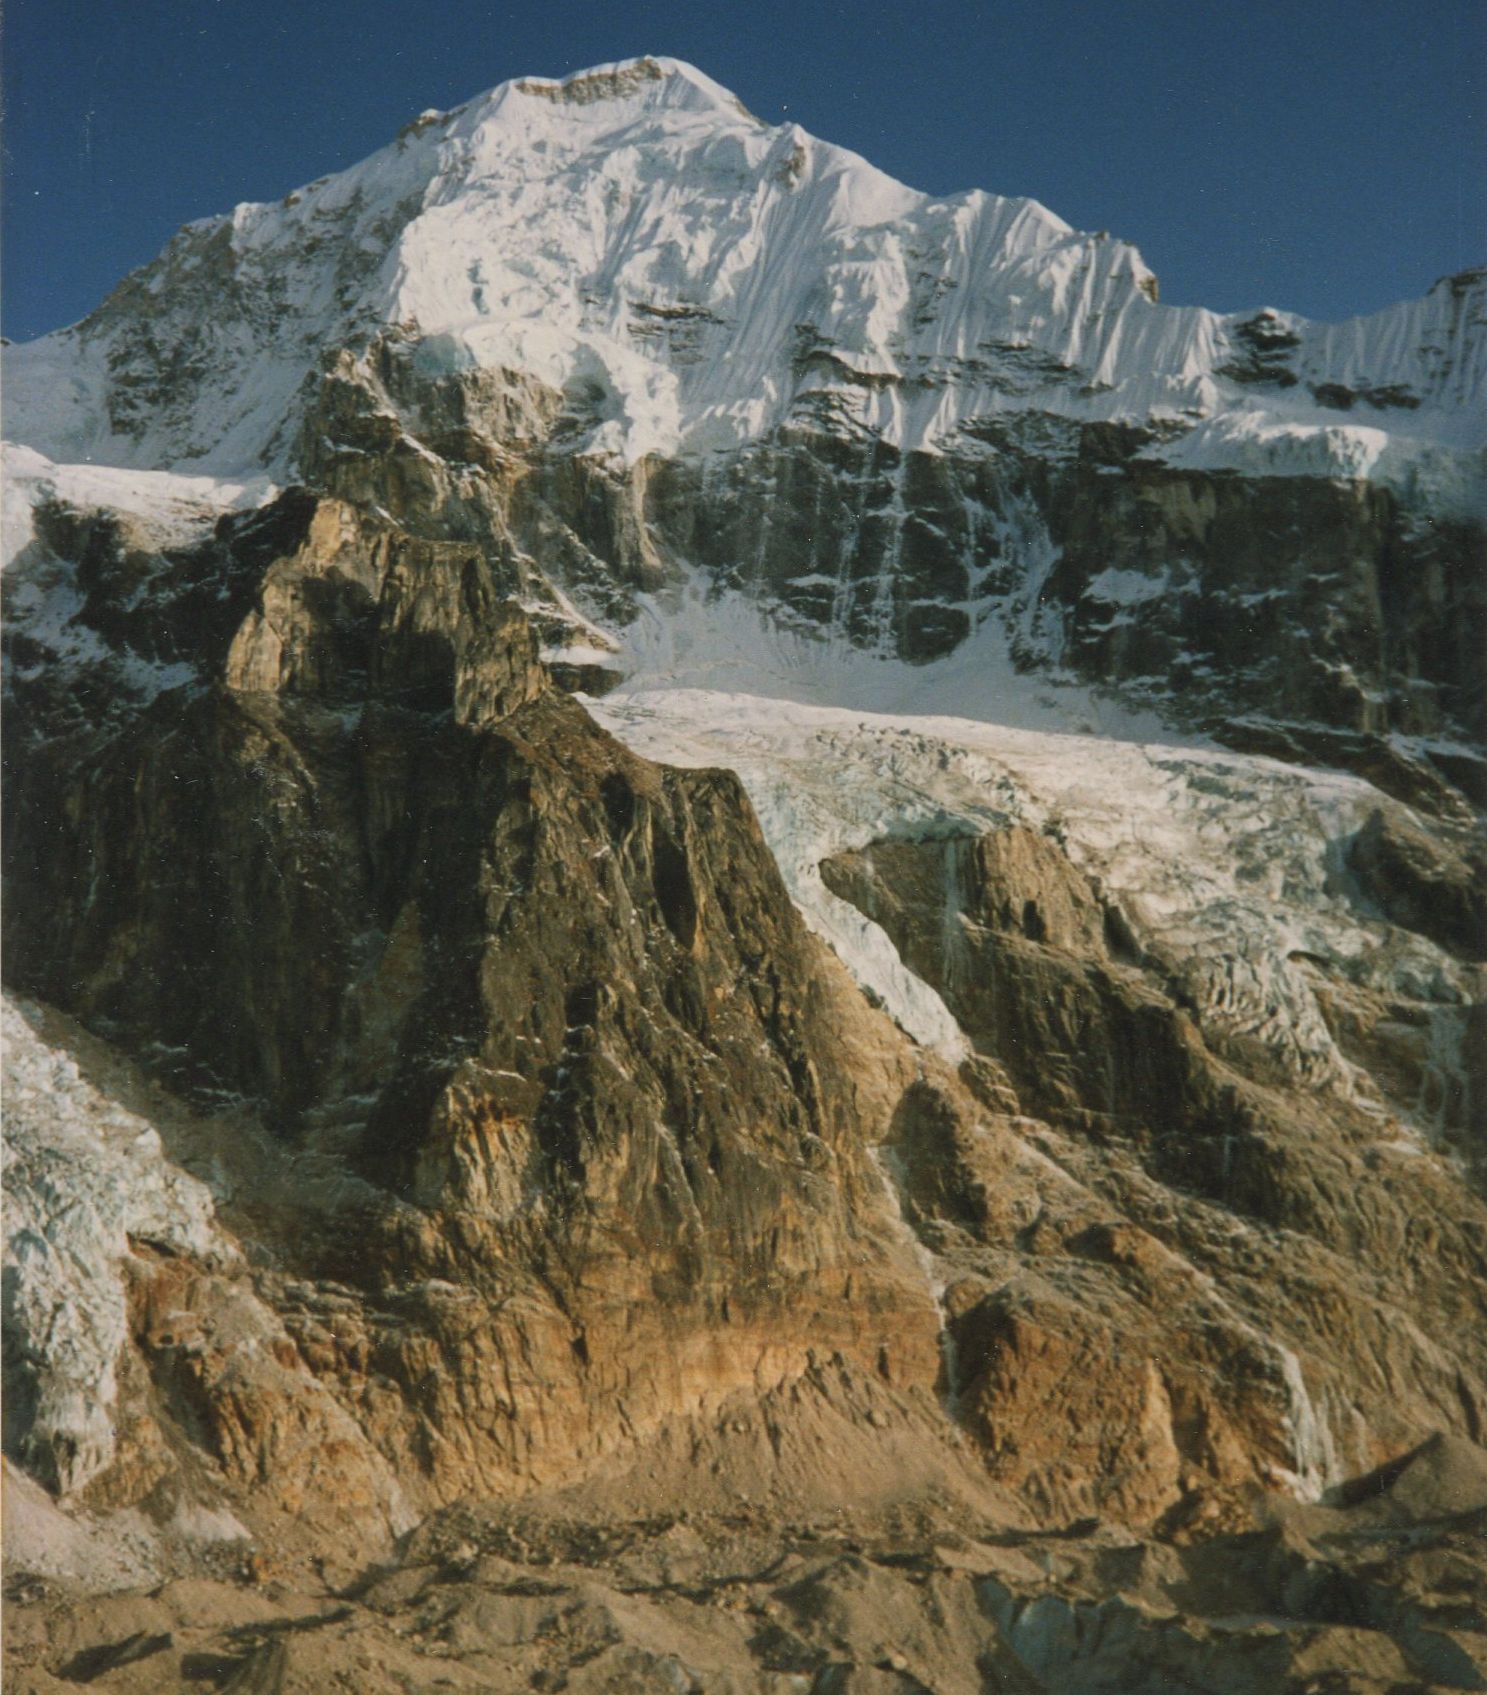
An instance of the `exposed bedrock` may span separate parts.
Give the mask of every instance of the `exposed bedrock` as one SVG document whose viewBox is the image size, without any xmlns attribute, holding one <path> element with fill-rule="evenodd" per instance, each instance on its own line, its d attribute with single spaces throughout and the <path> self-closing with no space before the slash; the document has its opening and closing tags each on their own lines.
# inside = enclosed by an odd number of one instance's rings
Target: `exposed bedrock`
<svg viewBox="0 0 1487 1695">
<path fill-rule="evenodd" d="M 1381 483 L 1310 476 L 1254 476 L 1183 468 L 1141 457 L 1163 439 L 1156 430 L 1023 413 L 969 422 L 937 452 L 902 451 L 852 423 L 827 390 L 803 393 L 792 422 L 750 447 L 624 463 L 573 451 L 601 414 L 605 395 L 573 384 L 562 394 L 514 371 L 439 372 L 415 338 L 395 331 L 330 361 L 301 438 L 301 473 L 313 484 L 431 534 L 479 539 L 515 563 L 557 637 L 565 620 L 553 583 L 611 628 L 629 621 L 636 592 L 660 587 L 682 565 L 749 594 L 792 627 L 921 663 L 950 654 L 989 617 L 1004 627 L 1018 663 L 1112 685 L 1253 751 L 1356 768 L 1402 799 L 1450 811 L 1487 793 L 1481 653 L 1487 648 L 1487 544 L 1476 520 L 1423 515 Z M 1401 736 L 1438 742 L 1429 755 L 1400 746 Z"/>
<path fill-rule="evenodd" d="M 148 1056 L 205 1101 L 242 1100 L 262 1112 L 290 1151 L 344 1177 L 237 1226 L 273 1246 L 254 1283 L 289 1386 L 243 1380 L 240 1350 L 181 1347 L 170 1311 L 232 1305 L 210 1266 L 182 1298 L 167 1263 L 132 1273 L 142 1373 L 233 1474 L 301 1477 L 279 1454 L 296 1371 L 352 1418 L 368 1500 L 388 1465 L 415 1502 L 575 1475 L 649 1429 L 832 1360 L 909 1398 L 938 1389 L 1002 1483 L 1045 1518 L 1095 1512 L 1142 1523 L 1256 1486 L 1318 1490 L 1443 1427 L 1480 1435 L 1485 1417 L 1479 1202 L 1423 1159 L 1408 1174 L 1333 1080 L 1295 1075 L 1205 999 L 1203 972 L 1151 950 L 1052 838 L 1018 827 L 975 838 L 886 842 L 826 862 L 826 883 L 882 926 L 912 972 L 937 989 L 977 1050 L 957 1080 L 871 1009 L 793 909 L 736 778 L 718 771 L 667 771 L 631 755 L 548 683 L 519 595 L 532 585 L 518 552 L 426 534 L 301 491 L 189 548 L 163 554 L 110 519 L 44 510 L 40 540 L 74 577 L 90 658 L 68 667 L 29 664 L 20 630 L 7 725 L 7 968 L 12 982 Z M 1478 945 L 1470 859 L 1388 814 L 1344 854 L 1362 902 L 1471 956 Z M 1420 1093 L 1429 1061 L 1406 1017 L 1316 964 L 1317 1002 L 1344 1053 L 1372 1071 L 1384 1100 Z M 85 1472 L 33 1431 L 20 1445 L 55 1480 Z M 50 1393 L 22 1358 L 22 1409 Z M 1469 1139 L 1470 1102 L 1440 1115 Z"/>
<path fill-rule="evenodd" d="M 1414 520 L 1388 491 L 1368 483 L 1186 471 L 1138 459 L 1144 436 L 1102 425 L 1058 430 L 1057 451 L 1042 456 L 1026 425 L 941 454 L 899 453 L 880 442 L 803 429 L 724 462 L 675 460 L 650 474 L 645 509 L 664 548 L 761 597 L 802 628 L 845 632 L 854 642 L 921 662 L 949 654 L 988 616 L 1005 625 L 1018 663 L 1118 687 L 1184 721 L 1267 753 L 1356 767 L 1402 798 L 1450 808 L 1452 783 L 1482 798 L 1485 766 L 1463 747 L 1431 764 L 1398 751 L 1389 736 L 1461 737 L 1479 747 L 1484 733 L 1481 654 L 1487 647 L 1487 554 L 1477 525 Z"/>
<path fill-rule="evenodd" d="M 667 772 L 631 755 L 544 680 L 530 627 L 480 554 L 356 519 L 347 507 L 292 498 L 179 566 L 186 608 L 153 585 L 200 675 L 135 710 L 119 693 L 89 730 L 39 681 L 18 691 L 8 723 L 6 968 L 13 984 L 65 1007 L 214 1099 L 245 1096 L 305 1158 L 345 1158 L 373 1182 L 289 1227 L 280 1219 L 268 1296 L 303 1359 L 359 1417 L 411 1489 L 437 1498 L 570 1473 L 661 1419 L 794 1376 L 834 1354 L 906 1394 L 935 1383 L 939 1318 L 865 1146 L 882 1133 L 914 1073 L 907 1043 L 866 1003 L 791 906 L 737 779 L 723 772 Z M 251 567 L 235 630 L 217 612 Z M 292 1289 L 329 1278 L 353 1292 L 347 1301 Z M 192 1394 L 214 1405 L 216 1377 L 195 1367 Z M 267 523 L 276 537 L 269 560 L 249 566 Z M 93 676 L 106 695 L 127 647 Z"/>
<path fill-rule="evenodd" d="M 1152 955 L 1052 838 L 1018 825 L 978 837 L 883 841 L 823 862 L 827 885 L 882 926 L 912 970 L 937 988 L 976 1048 L 964 1079 L 999 1115 L 970 1122 L 945 1099 L 895 1151 L 910 1217 L 947 1283 L 957 1416 L 985 1445 L 994 1476 L 1054 1510 L 1144 1515 L 1191 1511 L 1212 1492 L 1286 1474 L 1313 1494 L 1442 1427 L 1480 1440 L 1487 1409 L 1482 1201 L 1446 1165 L 1380 1139 L 1380 1113 L 1347 1088 L 1287 1073 L 1253 1043 L 1229 1036 L 1167 958 Z M 1068 1187 L 1042 1189 L 1037 1211 L 1021 1212 L 1009 1180 L 1030 1145 L 1058 1165 Z M 1408 1094 L 1382 1063 L 1380 1088 Z"/>
<path fill-rule="evenodd" d="M 1365 893 L 1392 922 L 1427 936 L 1462 959 L 1487 961 L 1487 845 L 1478 837 L 1460 845 L 1439 840 L 1405 820 L 1376 810 L 1348 846 L 1347 865 Z"/>
</svg>

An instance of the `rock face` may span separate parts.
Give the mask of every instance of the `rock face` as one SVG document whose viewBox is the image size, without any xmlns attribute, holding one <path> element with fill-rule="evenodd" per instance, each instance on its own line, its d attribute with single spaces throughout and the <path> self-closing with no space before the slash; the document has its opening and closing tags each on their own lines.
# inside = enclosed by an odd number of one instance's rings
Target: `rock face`
<svg viewBox="0 0 1487 1695">
<path fill-rule="evenodd" d="M 1478 843 L 1470 842 L 1464 851 L 1455 851 L 1418 829 L 1379 810 L 1351 842 L 1347 865 L 1385 915 L 1405 928 L 1427 935 L 1461 958 L 1476 961 L 1487 959 L 1487 866 Z"/>
<path fill-rule="evenodd" d="M 883 1418 L 919 1421 L 926 1452 L 947 1442 L 940 1397 L 1016 1514 L 1178 1526 L 1277 1487 L 1313 1496 L 1442 1427 L 1478 1436 L 1487 1417 L 1480 1204 L 1436 1158 L 1416 1155 L 1403 1193 L 1366 1108 L 1340 1088 L 1326 1017 L 1391 1100 L 1421 1086 L 1359 986 L 1327 976 L 1316 1030 L 1254 1027 L 1171 942 L 1156 939 L 1044 829 L 890 838 L 822 860 L 824 887 L 867 917 L 971 1044 L 958 1066 L 913 1045 L 867 1002 L 794 911 L 738 779 L 718 769 L 666 770 L 635 756 L 546 681 L 533 632 L 494 563 L 469 546 L 420 538 L 339 500 L 296 493 L 193 546 L 123 562 L 118 534 L 54 520 L 47 536 L 78 542 L 79 616 L 102 650 L 86 668 L 13 673 L 7 958 L 13 981 L 163 1061 L 201 1103 L 238 1099 L 264 1117 L 287 1153 L 223 1154 L 216 1124 L 181 1131 L 177 1160 L 213 1176 L 228 1228 L 268 1256 L 245 1283 L 234 1248 L 126 1226 L 94 1277 L 129 1314 L 94 1351 L 126 1359 L 112 1424 L 132 1432 L 123 1448 L 43 1410 L 68 1393 L 28 1281 L 17 1309 L 18 1447 L 45 1476 L 114 1509 L 154 1498 L 171 1470 L 139 1456 L 187 1443 L 212 1481 L 192 1510 L 230 1512 L 260 1535 L 298 1514 L 300 1547 L 347 1511 L 392 1528 L 431 1504 L 586 1477 L 654 1432 L 763 1391 L 820 1399 L 823 1368 L 890 1398 Z M 1469 975 L 1473 933 L 1465 850 L 1380 808 L 1345 851 L 1363 900 L 1454 945 Z M 138 667 L 169 657 L 194 680 L 141 700 Z M 1470 1102 L 1441 1119 L 1473 1148 Z M 94 723 L 78 726 L 72 690 L 84 681 Z M 1425 886 L 1457 891 L 1455 907 L 1410 896 Z"/>
<path fill-rule="evenodd" d="M 960 1418 L 984 1439 L 994 1476 L 1033 1493 L 1049 1512 L 1152 1517 L 1201 1491 L 1274 1480 L 1284 1470 L 1312 1494 L 1398 1450 L 1409 1425 L 1457 1424 L 1478 1435 L 1487 1406 L 1487 1361 L 1475 1344 L 1482 1331 L 1481 1204 L 1434 1164 L 1421 1162 L 1405 1196 L 1377 1177 L 1370 1114 L 1333 1092 L 1288 1084 L 1252 1045 L 1202 1035 L 1163 959 L 1140 956 L 1130 929 L 1049 838 L 1015 826 L 988 836 L 879 843 L 824 863 L 826 884 L 881 924 L 912 968 L 939 989 L 976 1050 L 965 1075 L 989 1103 L 1046 1121 L 1030 1138 L 1082 1187 L 1070 1186 L 1018 1232 L 1010 1229 L 994 1173 L 1016 1165 L 1011 1132 L 1029 1140 L 1026 1122 L 967 1121 L 944 1106 L 934 1144 L 912 1139 L 901 1151 L 915 1227 L 942 1257 Z M 1397 1301 L 1406 1287 L 1417 1330 L 1401 1331 Z M 1430 1216 L 1428 1247 L 1417 1229 L 1418 1208 Z"/>
<path fill-rule="evenodd" d="M 356 171 L 187 232 L 80 327 L 6 356 L 22 437 L 6 481 L 6 1142 L 6 1510 L 17 1688 L 513 1688 L 848 1691 L 1480 1687 L 1487 1290 L 1483 1120 L 1482 586 L 1470 448 L 1484 365 L 1479 276 L 1350 327 L 1166 309 L 1133 248 L 1073 232 L 1032 202 L 921 197 L 791 127 L 770 131 L 687 66 L 646 59 L 428 114 Z"/>
<path fill-rule="evenodd" d="M 1487 645 L 1483 528 L 1470 515 L 1425 517 L 1397 489 L 1355 477 L 1239 474 L 1152 460 L 1164 436 L 1150 427 L 1023 414 L 965 426 L 927 451 L 844 426 L 834 415 L 794 417 L 762 442 L 702 456 L 648 456 L 631 465 L 577 456 L 563 396 L 500 372 L 433 378 L 418 373 L 418 347 L 396 338 L 335 369 L 305 427 L 301 464 L 315 481 L 433 533 L 493 537 L 540 582 L 534 561 L 620 637 L 635 615 L 635 593 L 662 588 L 683 564 L 716 589 L 740 591 L 785 629 L 922 665 L 951 657 L 984 627 L 1000 631 L 1016 663 L 1109 685 L 1240 747 L 1357 768 L 1403 799 L 1459 816 L 1461 788 L 1479 803 L 1487 789 L 1480 654 Z M 587 640 L 544 586 L 548 635 L 555 644 Z"/>
<path fill-rule="evenodd" d="M 662 772 L 631 755 L 544 681 L 531 629 L 478 554 L 371 526 L 343 505 L 294 496 L 178 563 L 182 593 L 160 615 L 184 628 L 198 594 L 230 602 L 245 570 L 262 571 L 235 633 L 207 622 L 200 683 L 90 731 L 50 736 L 44 698 L 10 720 L 14 766 L 8 951 L 13 982 L 70 1007 L 136 1049 L 169 1053 L 195 1088 L 251 1099 L 295 1145 L 341 1152 L 379 1187 L 284 1245 L 283 1277 L 338 1280 L 360 1294 L 328 1331 L 317 1295 L 274 1297 L 302 1357 L 353 1397 L 373 1358 L 407 1403 L 380 1439 L 397 1470 L 433 1496 L 562 1474 L 657 1421 L 836 1354 L 907 1388 L 935 1381 L 938 1321 L 867 1155 L 912 1078 L 912 1058 L 795 915 L 736 780 L 726 773 Z M 413 1301 L 421 1315 L 389 1345 L 362 1301 Z"/>
</svg>

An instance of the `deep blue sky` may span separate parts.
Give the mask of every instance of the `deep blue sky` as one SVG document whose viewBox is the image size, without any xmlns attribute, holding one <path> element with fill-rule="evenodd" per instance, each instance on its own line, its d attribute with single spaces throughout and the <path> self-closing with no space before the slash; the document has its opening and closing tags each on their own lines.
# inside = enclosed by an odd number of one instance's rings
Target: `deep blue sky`
<svg viewBox="0 0 1487 1695">
<path fill-rule="evenodd" d="M 4 331 L 21 340 L 82 317 L 126 271 L 150 259 L 183 221 L 270 197 L 364 157 L 423 107 L 448 107 L 514 74 L 555 74 L 650 51 L 691 60 L 734 91 L 763 120 L 794 119 L 816 135 L 854 148 L 913 186 L 939 193 L 972 187 L 1035 196 L 1078 227 L 1108 229 L 1139 244 L 1171 301 L 1233 309 L 1268 304 L 1339 318 L 1422 292 L 1436 277 L 1485 257 L 1487 0 L 821 0 L 760 0 L 723 7 L 699 0 L 200 0 L 7 0 L 4 17 L 5 153 Z"/>
</svg>

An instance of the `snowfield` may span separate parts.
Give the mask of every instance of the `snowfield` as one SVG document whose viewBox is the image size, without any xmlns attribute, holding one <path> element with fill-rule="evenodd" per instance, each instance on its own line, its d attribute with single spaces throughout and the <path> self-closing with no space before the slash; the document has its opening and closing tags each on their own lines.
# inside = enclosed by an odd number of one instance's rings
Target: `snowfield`
<svg viewBox="0 0 1487 1695">
<path fill-rule="evenodd" d="M 126 514 L 142 522 L 154 544 L 161 547 L 187 546 L 205 538 L 224 513 L 255 508 L 280 492 L 266 476 L 232 479 L 154 471 L 126 470 L 99 464 L 56 464 L 32 448 L 6 441 L 0 454 L 0 563 L 7 567 L 35 539 L 34 510 L 41 503 L 56 502 L 80 511 L 99 509 Z"/>
</svg>

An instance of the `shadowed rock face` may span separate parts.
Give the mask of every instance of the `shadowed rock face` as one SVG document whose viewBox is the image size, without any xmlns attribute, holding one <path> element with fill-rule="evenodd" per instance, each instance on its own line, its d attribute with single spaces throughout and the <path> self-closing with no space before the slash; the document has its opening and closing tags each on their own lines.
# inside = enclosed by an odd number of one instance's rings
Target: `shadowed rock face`
<svg viewBox="0 0 1487 1695">
<path fill-rule="evenodd" d="M 1480 652 L 1487 639 L 1481 536 L 1470 524 L 1413 524 L 1388 492 L 1367 484 L 1184 471 L 1139 460 L 1151 434 L 1105 426 L 1066 427 L 1051 450 L 1024 425 L 937 454 L 908 453 L 803 428 L 724 465 L 663 464 L 647 480 L 646 513 L 666 549 L 783 608 L 801 629 L 840 630 L 855 642 L 922 662 L 948 654 L 973 630 L 972 613 L 994 611 L 1014 628 L 1017 654 L 1030 668 L 1053 662 L 1090 681 L 1119 685 L 1212 729 L 1253 717 L 1350 733 L 1363 745 L 1388 731 L 1422 735 L 1452 726 L 1483 735 Z"/>
<path fill-rule="evenodd" d="M 866 1154 L 913 1075 L 904 1042 L 868 1007 L 793 911 L 737 779 L 724 772 L 666 772 L 631 755 L 546 682 L 529 624 L 480 553 L 370 524 L 343 505 L 290 495 L 275 511 L 174 562 L 151 592 L 200 678 L 136 710 L 120 690 L 93 729 L 77 729 L 43 682 L 20 693 L 9 723 L 7 963 L 14 984 L 75 1011 L 132 1048 L 162 1054 L 193 1087 L 258 1102 L 280 1135 L 313 1159 L 342 1153 L 375 1184 L 299 1233 L 278 1221 L 279 1278 L 334 1279 L 358 1292 L 327 1339 L 317 1296 L 272 1295 L 292 1334 L 316 1335 L 315 1370 L 355 1400 L 371 1366 L 396 1389 L 371 1423 L 376 1443 L 433 1498 L 573 1471 L 633 1432 L 750 1383 L 776 1383 L 835 1353 L 904 1390 L 935 1381 L 938 1321 Z M 221 1410 L 211 1369 L 189 1391 L 253 1446 L 277 1414 Z M 104 691 L 141 635 L 125 623 L 94 683 Z"/>
<path fill-rule="evenodd" d="M 1479 842 L 1469 842 L 1463 850 L 1437 841 L 1419 829 L 1377 810 L 1350 844 L 1347 864 L 1367 895 L 1393 922 L 1429 937 L 1460 957 L 1472 961 L 1487 960 L 1487 859 Z"/>
<path fill-rule="evenodd" d="M 1472 520 L 1424 517 L 1369 481 L 1181 469 L 1140 457 L 1161 440 L 1154 428 L 1075 422 L 1033 412 L 968 424 L 936 453 L 902 450 L 812 407 L 759 443 L 706 456 L 645 459 L 627 468 L 573 454 L 572 441 L 593 423 L 581 395 L 560 395 L 516 373 L 484 371 L 434 377 L 419 371 L 415 344 L 390 331 L 365 356 L 334 361 L 302 433 L 302 473 L 348 500 L 377 504 L 426 534 L 476 537 L 504 551 L 532 581 L 550 577 L 611 625 L 630 621 L 636 591 L 657 588 L 684 561 L 713 583 L 744 591 L 792 628 L 920 663 L 950 655 L 988 617 L 1005 626 L 1018 663 L 1112 686 L 1242 748 L 1353 768 L 1410 803 L 1460 814 L 1461 794 L 1487 794 L 1480 653 L 1487 647 L 1482 528 Z M 1437 753 L 1410 752 L 1399 736 L 1438 740 Z M 549 630 L 560 637 L 564 616 L 547 590 Z"/>
</svg>

